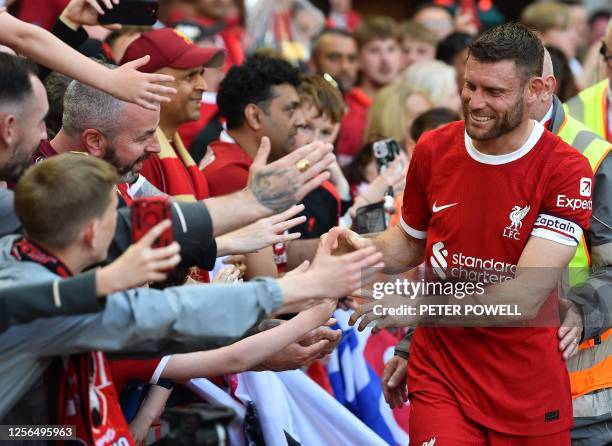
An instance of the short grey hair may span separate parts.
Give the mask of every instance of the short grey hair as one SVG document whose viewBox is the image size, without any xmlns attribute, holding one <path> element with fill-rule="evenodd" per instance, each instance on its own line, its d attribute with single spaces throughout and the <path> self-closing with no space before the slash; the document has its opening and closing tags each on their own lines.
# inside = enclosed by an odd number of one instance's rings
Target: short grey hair
<svg viewBox="0 0 612 446">
<path fill-rule="evenodd" d="M 74 80 L 69 84 L 64 96 L 64 105 L 62 121 L 62 128 L 70 135 L 76 135 L 80 134 L 87 129 L 95 129 L 109 137 L 113 137 L 116 131 L 121 126 L 121 116 L 126 104 L 126 103 L 102 91 L 86 85 L 78 81 Z"/>
</svg>

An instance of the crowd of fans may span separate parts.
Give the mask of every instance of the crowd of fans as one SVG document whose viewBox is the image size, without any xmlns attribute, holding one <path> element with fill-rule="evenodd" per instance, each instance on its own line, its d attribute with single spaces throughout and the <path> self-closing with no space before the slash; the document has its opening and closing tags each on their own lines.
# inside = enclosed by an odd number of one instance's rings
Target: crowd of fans
<svg viewBox="0 0 612 446">
<path fill-rule="evenodd" d="M 356 309 L 355 295 L 388 260 L 373 245 L 340 254 L 342 227 L 370 233 L 401 224 L 408 168 L 422 134 L 466 117 L 462 91 L 473 85 L 464 77 L 469 51 L 483 32 L 507 21 L 492 1 L 437 1 L 420 4 L 406 22 L 385 16 L 359 16 L 349 0 L 330 0 L 324 12 L 306 0 L 161 0 L 155 26 L 99 25 L 100 17 L 126 0 L 0 0 L 0 237 L 0 420 L 2 425 L 72 425 L 81 444 L 151 444 L 162 435 L 152 435 L 162 412 L 203 402 L 183 384 L 193 379 L 208 378 L 230 394 L 235 373 L 303 369 L 324 388 L 330 383 L 317 372 L 344 337 L 333 316 Z M 586 156 L 594 174 L 593 214 L 588 235 L 581 242 L 586 250 L 584 266 L 602 268 L 584 279 L 559 332 L 559 347 L 571 375 L 575 423 L 571 440 L 582 446 L 612 444 L 612 338 L 608 339 L 612 301 L 612 209 L 612 164 L 608 156 L 612 142 L 612 8 L 588 10 L 582 1 L 531 2 L 516 20 L 535 31 L 545 47 L 541 87 L 529 115 Z M 398 346 L 380 378 L 386 400 L 392 408 L 407 404 L 406 366 L 412 330 L 391 329 Z M 169 215 L 138 241 L 132 242 L 134 202 L 166 197 Z M 264 444 L 256 415 L 266 407 L 246 408 L 243 444 Z M 377 154 L 382 140 L 387 148 L 395 141 L 400 150 L 385 165 Z M 173 243 L 157 248 L 156 239 L 170 230 Z M 310 445 L 307 438 L 297 439 L 285 432 L 288 444 Z M 589 360 L 574 358 L 599 347 Z"/>
</svg>

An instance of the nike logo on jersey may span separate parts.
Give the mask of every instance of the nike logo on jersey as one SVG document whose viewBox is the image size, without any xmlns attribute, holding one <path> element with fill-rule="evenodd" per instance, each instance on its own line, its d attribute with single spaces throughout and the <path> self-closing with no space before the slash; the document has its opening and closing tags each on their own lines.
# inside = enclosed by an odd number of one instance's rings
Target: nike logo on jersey
<svg viewBox="0 0 612 446">
<path fill-rule="evenodd" d="M 433 213 L 437 213 L 445 209 L 449 208 L 458 204 L 459 203 L 454 203 L 446 205 L 440 206 L 438 208 L 437 204 L 437 200 L 436 202 L 434 202 L 432 209 Z"/>
<path fill-rule="evenodd" d="M 434 446 L 436 442 L 436 437 L 434 437 L 430 440 L 422 443 L 422 446 Z"/>
</svg>

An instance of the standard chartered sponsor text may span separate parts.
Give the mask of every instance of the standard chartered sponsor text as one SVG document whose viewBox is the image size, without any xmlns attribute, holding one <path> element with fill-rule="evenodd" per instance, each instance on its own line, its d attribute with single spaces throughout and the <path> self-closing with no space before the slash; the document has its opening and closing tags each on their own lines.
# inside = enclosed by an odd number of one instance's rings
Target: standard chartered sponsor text
<svg viewBox="0 0 612 446">
<path fill-rule="evenodd" d="M 492 258 L 488 259 L 484 259 L 477 257 L 464 255 L 463 253 L 452 253 L 452 265 L 450 268 L 450 277 L 461 280 L 486 284 L 499 283 L 514 278 L 516 271 L 516 265 L 506 262 L 496 260 Z"/>
</svg>

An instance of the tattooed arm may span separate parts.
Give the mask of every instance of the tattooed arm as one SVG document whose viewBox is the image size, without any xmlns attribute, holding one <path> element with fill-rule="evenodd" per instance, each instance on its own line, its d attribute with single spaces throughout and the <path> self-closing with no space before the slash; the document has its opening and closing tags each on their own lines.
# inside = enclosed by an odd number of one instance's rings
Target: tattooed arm
<svg viewBox="0 0 612 446">
<path fill-rule="evenodd" d="M 244 226 L 257 220 L 285 210 L 302 199 L 307 194 L 313 190 L 329 177 L 329 173 L 324 170 L 336 159 L 332 153 L 333 147 L 328 144 L 317 142 L 305 146 L 270 164 L 266 164 L 270 149 L 270 144 L 268 138 L 264 137 L 250 169 L 248 186 L 246 190 L 223 196 L 204 200 L 213 222 L 213 234 L 217 236 Z M 305 158 L 310 164 L 310 168 L 303 173 L 298 170 L 296 163 Z"/>
</svg>

